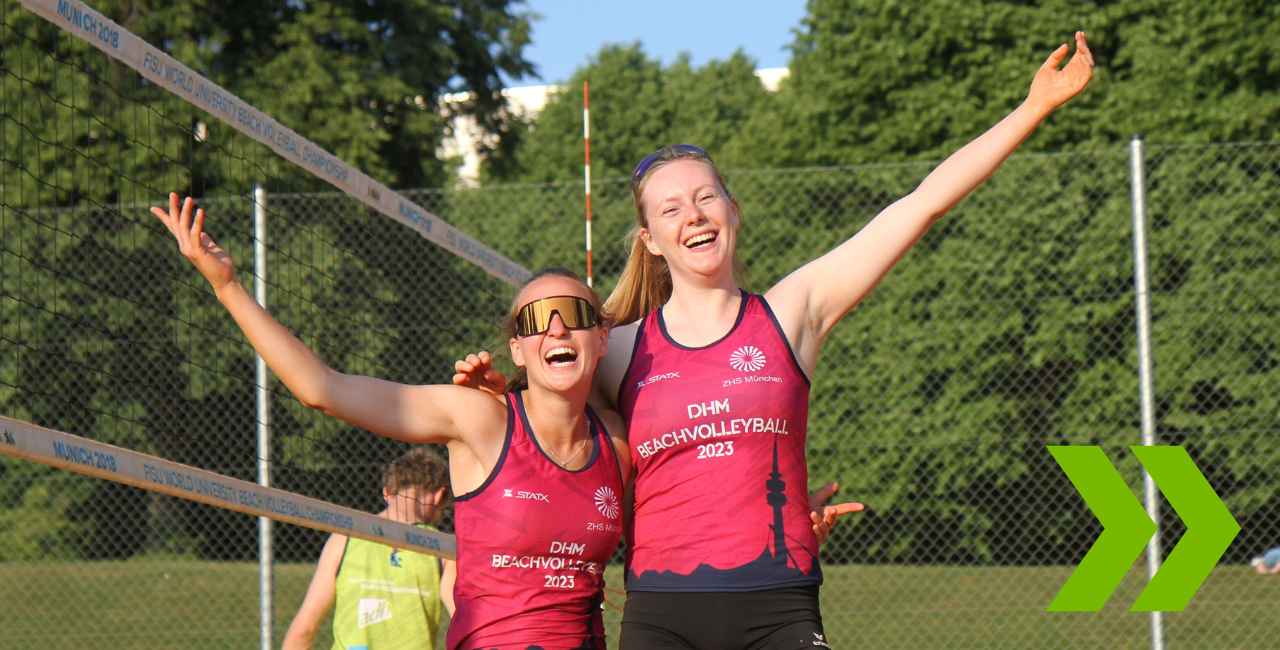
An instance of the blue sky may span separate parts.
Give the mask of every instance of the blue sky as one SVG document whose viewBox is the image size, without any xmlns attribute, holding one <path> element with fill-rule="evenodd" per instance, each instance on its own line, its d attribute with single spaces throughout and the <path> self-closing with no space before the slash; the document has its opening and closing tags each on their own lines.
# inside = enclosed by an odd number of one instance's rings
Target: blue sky
<svg viewBox="0 0 1280 650">
<path fill-rule="evenodd" d="M 543 17 L 533 24 L 533 45 L 526 50 L 526 58 L 536 64 L 542 79 L 507 80 L 510 85 L 519 86 L 564 81 L 606 43 L 629 43 L 640 40 L 647 55 L 669 63 L 682 51 L 689 52 L 696 67 L 710 60 L 728 58 L 739 46 L 763 68 L 786 66 L 789 55 L 783 48 L 794 40 L 792 30 L 799 27 L 805 8 L 804 0 L 647 0 L 630 2 L 573 0 L 526 0 L 525 7 Z"/>
</svg>

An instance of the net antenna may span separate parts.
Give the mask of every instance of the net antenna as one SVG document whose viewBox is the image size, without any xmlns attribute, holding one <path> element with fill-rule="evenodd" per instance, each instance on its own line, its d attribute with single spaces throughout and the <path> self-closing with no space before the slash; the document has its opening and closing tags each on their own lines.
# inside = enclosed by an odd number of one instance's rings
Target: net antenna
<svg viewBox="0 0 1280 650">
<path fill-rule="evenodd" d="M 527 270 L 358 170 L 169 56 L 78 0 L 19 0 L 23 5 L 55 25 L 84 40 L 190 104 L 205 111 L 354 198 L 412 229 L 426 239 L 475 264 L 507 284 L 516 285 L 531 275 Z"/>
<path fill-rule="evenodd" d="M 593 287 L 592 250 L 592 218 L 591 195 L 590 144 L 589 95 L 589 83 L 584 80 L 584 105 L 583 118 L 585 149 L 584 178 L 585 184 L 585 202 L 586 210 L 585 233 L 586 265 L 586 279 L 589 287 Z"/>
</svg>

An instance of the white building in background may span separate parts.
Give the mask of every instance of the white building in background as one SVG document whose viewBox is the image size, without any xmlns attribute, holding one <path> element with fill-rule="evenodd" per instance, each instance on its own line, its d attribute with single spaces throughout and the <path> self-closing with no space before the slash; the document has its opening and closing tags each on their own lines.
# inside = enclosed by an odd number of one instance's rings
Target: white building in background
<svg viewBox="0 0 1280 650">
<path fill-rule="evenodd" d="M 782 81 L 789 77 L 789 68 L 783 67 L 776 68 L 758 69 L 754 73 L 761 81 L 766 90 L 772 93 L 777 91 Z"/>
<path fill-rule="evenodd" d="M 459 185 L 472 186 L 478 185 L 480 160 L 477 151 L 477 145 L 481 144 L 483 135 L 472 117 L 462 117 L 456 121 L 453 135 L 445 139 L 437 153 L 440 158 L 460 157 L 463 161 L 458 171 Z M 562 86 L 552 85 L 540 85 L 505 89 L 503 93 L 513 111 L 526 118 L 535 118 L 545 106 L 551 93 L 558 92 Z M 776 92 L 782 80 L 789 76 L 789 68 L 778 68 L 759 69 L 754 72 L 768 92 Z M 465 94 L 442 96 L 441 102 L 462 101 L 467 98 Z"/>
</svg>

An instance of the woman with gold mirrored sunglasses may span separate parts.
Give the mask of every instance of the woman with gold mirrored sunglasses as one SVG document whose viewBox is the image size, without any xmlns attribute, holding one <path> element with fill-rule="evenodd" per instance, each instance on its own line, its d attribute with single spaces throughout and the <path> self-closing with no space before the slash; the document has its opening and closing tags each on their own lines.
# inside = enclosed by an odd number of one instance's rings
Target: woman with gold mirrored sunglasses
<svg viewBox="0 0 1280 650">
<path fill-rule="evenodd" d="M 551 326 L 552 316 L 559 315 L 566 329 L 588 329 L 597 326 L 597 312 L 588 300 L 575 296 L 554 296 L 533 301 L 521 307 L 516 316 L 516 334 L 522 337 L 545 333 Z"/>
<path fill-rule="evenodd" d="M 453 385 L 407 385 L 334 371 L 268 313 L 238 281 L 230 256 L 203 232 L 204 212 L 171 194 L 169 209 L 151 209 L 176 238 L 181 252 L 198 268 L 264 361 L 303 404 L 382 436 L 413 443 L 440 443 L 448 446 L 458 545 L 455 608 L 445 644 L 450 648 L 606 647 L 600 605 L 603 600 L 603 569 L 621 536 L 624 480 L 632 470 L 622 422 L 616 413 L 595 413 L 586 405 L 597 363 L 608 349 L 607 319 L 602 317 L 598 297 L 579 277 L 564 269 L 542 270 L 517 292 L 508 323 L 514 360 L 528 370 L 525 386 L 497 400 L 485 393 Z"/>
</svg>

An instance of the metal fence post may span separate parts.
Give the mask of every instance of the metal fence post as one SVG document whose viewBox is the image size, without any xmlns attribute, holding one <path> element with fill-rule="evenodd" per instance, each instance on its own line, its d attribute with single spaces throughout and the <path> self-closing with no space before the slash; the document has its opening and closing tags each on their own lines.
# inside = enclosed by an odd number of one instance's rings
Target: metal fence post
<svg viewBox="0 0 1280 650">
<path fill-rule="evenodd" d="M 273 619 L 273 530 L 271 519 L 263 517 L 259 518 L 260 641 L 261 650 L 272 650 L 274 646 Z M 258 483 L 263 486 L 270 486 L 270 466 L 269 462 L 270 444 L 268 376 L 268 368 L 260 355 L 255 355 L 255 369 L 257 424 Z M 263 307 L 267 309 L 267 221 L 266 208 L 267 194 L 264 183 L 257 183 L 254 190 L 254 248 L 255 298 Z"/>
<path fill-rule="evenodd" d="M 1154 395 L 1152 374 L 1151 331 L 1147 263 L 1145 176 L 1143 140 L 1140 135 L 1133 135 L 1130 146 L 1132 211 L 1133 217 L 1134 271 L 1138 347 L 1141 430 L 1141 445 L 1152 446 L 1157 444 L 1154 428 Z M 1153 479 L 1144 469 L 1143 476 L 1145 509 L 1152 520 L 1159 526 L 1159 495 Z M 1148 581 L 1152 579 L 1160 568 L 1161 558 L 1161 536 L 1158 527 L 1147 546 Z M 1151 611 L 1150 616 L 1151 650 L 1165 650 L 1163 612 Z"/>
</svg>

